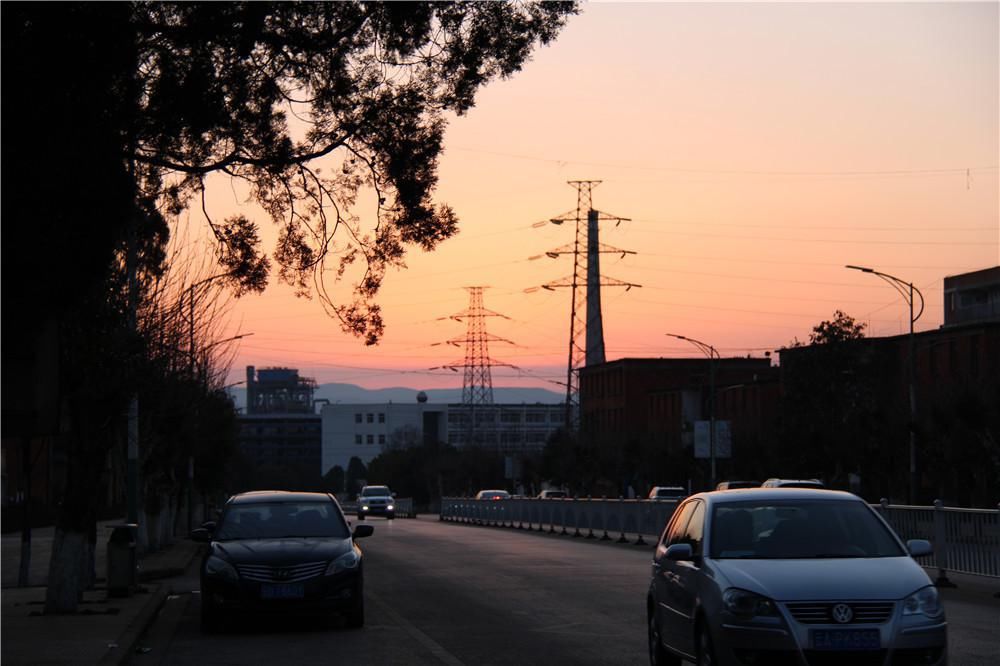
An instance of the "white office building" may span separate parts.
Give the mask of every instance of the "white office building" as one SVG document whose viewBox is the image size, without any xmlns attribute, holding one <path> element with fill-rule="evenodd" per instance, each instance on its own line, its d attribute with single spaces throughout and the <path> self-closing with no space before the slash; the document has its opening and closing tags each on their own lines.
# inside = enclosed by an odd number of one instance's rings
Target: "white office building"
<svg viewBox="0 0 1000 666">
<path fill-rule="evenodd" d="M 505 453 L 541 452 L 552 433 L 564 424 L 565 408 L 563 404 L 514 404 L 478 405 L 473 409 L 461 404 L 435 404 L 419 402 L 409 404 L 395 403 L 365 404 L 333 404 L 322 407 L 322 473 L 326 474 L 334 465 L 346 470 L 352 457 L 357 457 L 366 465 L 386 448 L 420 445 L 425 442 L 445 442 L 459 449 L 471 444 Z"/>
</svg>

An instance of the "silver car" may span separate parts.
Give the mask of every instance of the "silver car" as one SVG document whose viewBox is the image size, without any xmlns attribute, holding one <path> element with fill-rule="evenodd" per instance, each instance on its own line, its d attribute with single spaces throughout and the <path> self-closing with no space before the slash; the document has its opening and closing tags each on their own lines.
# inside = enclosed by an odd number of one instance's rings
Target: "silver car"
<svg viewBox="0 0 1000 666">
<path fill-rule="evenodd" d="M 826 490 L 775 488 L 703 493 L 688 498 L 673 515 L 656 548 L 647 600 L 647 621 L 651 665 L 678 664 L 685 659 L 704 665 L 763 666 L 875 665 L 879 666 L 946 665 L 947 624 L 936 587 L 913 557 L 931 553 L 929 542 L 915 539 L 904 545 L 879 515 L 861 499 L 849 493 Z"/>
</svg>

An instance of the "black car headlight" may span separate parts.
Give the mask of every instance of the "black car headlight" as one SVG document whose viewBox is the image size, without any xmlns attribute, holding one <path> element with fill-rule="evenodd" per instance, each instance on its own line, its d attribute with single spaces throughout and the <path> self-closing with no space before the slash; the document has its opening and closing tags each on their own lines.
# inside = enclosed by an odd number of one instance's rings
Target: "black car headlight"
<svg viewBox="0 0 1000 666">
<path fill-rule="evenodd" d="M 737 588 L 730 588 L 725 591 L 722 598 L 725 609 L 734 615 L 746 619 L 757 617 L 778 617 L 778 612 L 775 604 L 771 599 L 755 593 Z"/>
<path fill-rule="evenodd" d="M 207 576 L 233 582 L 238 581 L 238 573 L 233 565 L 221 558 L 215 555 L 210 555 L 206 561 L 204 569 Z"/>
<path fill-rule="evenodd" d="M 909 616 L 921 614 L 929 618 L 934 619 L 942 617 L 944 612 L 943 606 L 941 604 L 938 589 L 932 586 L 928 586 L 919 590 L 905 599 L 902 605 L 902 612 L 904 616 Z"/>
<path fill-rule="evenodd" d="M 369 510 L 369 506 L 367 505 L 362 505 L 361 508 L 362 511 L 365 511 Z"/>
<path fill-rule="evenodd" d="M 352 549 L 330 562 L 326 570 L 325 575 L 331 575 L 345 571 L 353 570 L 357 569 L 361 561 L 361 557 L 356 551 Z"/>
</svg>

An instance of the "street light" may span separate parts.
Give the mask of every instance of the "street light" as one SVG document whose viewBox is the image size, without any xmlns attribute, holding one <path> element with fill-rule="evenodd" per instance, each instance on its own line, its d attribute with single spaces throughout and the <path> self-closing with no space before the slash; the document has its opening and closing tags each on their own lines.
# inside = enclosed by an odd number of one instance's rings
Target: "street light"
<svg viewBox="0 0 1000 666">
<path fill-rule="evenodd" d="M 709 437 L 710 461 L 710 489 L 714 489 L 716 482 L 716 462 L 715 429 L 715 361 L 721 358 L 717 350 L 710 344 L 682 335 L 670 333 L 664 335 L 689 342 L 694 345 L 708 357 L 709 361 L 710 392 L 709 397 Z"/>
<path fill-rule="evenodd" d="M 916 426 L 915 360 L 914 324 L 919 318 L 924 310 L 924 298 L 919 289 L 915 288 L 912 282 L 907 282 L 894 276 L 876 270 L 872 268 L 846 264 L 846 268 L 876 275 L 891 285 L 904 299 L 908 304 L 910 312 L 908 366 L 910 415 L 909 434 L 909 496 L 908 500 L 911 505 L 916 501 L 917 483 L 916 452 L 915 432 Z M 914 292 L 920 299 L 920 308 L 914 317 Z"/>
</svg>

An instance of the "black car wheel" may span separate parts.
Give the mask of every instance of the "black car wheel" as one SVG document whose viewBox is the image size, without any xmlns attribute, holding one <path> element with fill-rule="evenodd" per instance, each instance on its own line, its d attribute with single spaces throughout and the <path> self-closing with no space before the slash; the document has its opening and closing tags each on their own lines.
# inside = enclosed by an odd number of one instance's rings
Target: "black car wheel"
<svg viewBox="0 0 1000 666">
<path fill-rule="evenodd" d="M 681 659 L 670 653 L 663 647 L 656 621 L 655 612 L 651 610 L 649 613 L 648 630 L 649 658 L 651 666 L 681 666 Z"/>
<path fill-rule="evenodd" d="M 200 620 L 202 630 L 207 633 L 217 633 L 221 628 L 222 619 L 220 616 L 220 612 L 216 605 L 209 600 L 206 595 L 202 594 Z"/>
<path fill-rule="evenodd" d="M 348 628 L 356 629 L 364 627 L 364 599 L 359 585 L 356 600 L 346 614 L 346 623 Z"/>
<path fill-rule="evenodd" d="M 698 631 L 697 643 L 698 647 L 698 666 L 715 666 L 716 662 L 715 655 L 708 629 L 704 624 L 701 624 Z"/>
<path fill-rule="evenodd" d="M 365 519 L 365 514 L 363 513 L 358 513 L 357 517 L 359 521 L 364 521 Z"/>
</svg>

